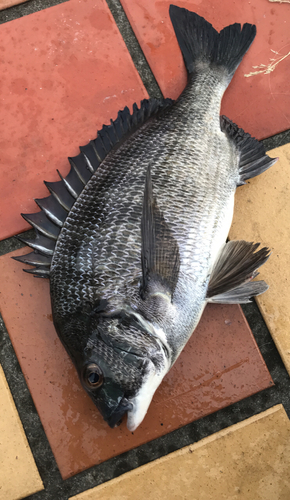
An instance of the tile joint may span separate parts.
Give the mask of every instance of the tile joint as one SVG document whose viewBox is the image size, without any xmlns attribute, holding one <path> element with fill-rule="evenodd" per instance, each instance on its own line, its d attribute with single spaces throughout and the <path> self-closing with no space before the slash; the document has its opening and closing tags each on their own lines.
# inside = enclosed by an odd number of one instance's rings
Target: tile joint
<svg viewBox="0 0 290 500">
<path fill-rule="evenodd" d="M 119 0 L 106 0 L 108 6 L 124 41 L 135 66 L 144 85 L 150 97 L 161 98 L 163 97 L 162 93 L 148 63 L 137 39 L 124 10 Z"/>
</svg>

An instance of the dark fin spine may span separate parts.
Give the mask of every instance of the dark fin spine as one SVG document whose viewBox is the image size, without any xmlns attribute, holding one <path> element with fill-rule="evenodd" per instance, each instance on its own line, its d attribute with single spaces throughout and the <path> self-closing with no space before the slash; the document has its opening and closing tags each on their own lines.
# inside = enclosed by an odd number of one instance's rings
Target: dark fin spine
<svg viewBox="0 0 290 500">
<path fill-rule="evenodd" d="M 50 267 L 51 261 L 51 256 L 44 255 L 37 252 L 38 251 L 34 251 L 30 253 L 22 256 L 19 256 L 13 257 L 11 258 L 22 263 L 36 266 L 40 265 L 48 267 Z"/>
<path fill-rule="evenodd" d="M 78 170 L 73 162 L 69 160 L 70 162 L 71 167 L 75 173 L 82 184 L 84 186 L 86 185 L 87 181 L 83 179 L 83 178 L 81 174 Z"/>
<path fill-rule="evenodd" d="M 87 183 L 90 179 L 93 172 L 90 171 L 85 160 L 84 155 L 81 154 L 77 156 L 72 158 L 68 158 L 71 166 L 77 173 L 81 181 L 85 186 Z"/>
<path fill-rule="evenodd" d="M 179 7 L 171 5 L 169 11 L 170 16 L 183 57 L 189 74 L 198 71 L 198 66 L 207 62 L 216 66 L 225 68 L 229 77 L 229 82 L 247 50 L 248 50 L 256 35 L 256 26 L 247 23 L 242 26 L 236 23 L 226 27 L 219 33 L 206 20 L 195 13 Z"/>
<path fill-rule="evenodd" d="M 31 214 L 21 214 L 24 219 L 33 227 L 45 236 L 54 240 L 57 240 L 58 235 L 61 229 L 53 223 L 48 219 L 43 211 Z"/>
<path fill-rule="evenodd" d="M 95 143 L 96 140 L 97 142 L 97 138 L 95 141 L 91 141 L 93 142 L 93 146 L 97 159 L 99 163 L 100 164 L 103 160 L 99 153 L 97 149 L 97 147 Z"/>
<path fill-rule="evenodd" d="M 141 223 L 141 230 L 142 246 L 141 253 L 142 275 L 142 281 L 140 289 L 140 295 L 144 300 L 146 297 L 146 293 L 153 289 L 168 293 L 172 296 L 174 292 L 178 278 L 180 263 L 179 249 L 177 241 L 173 236 L 161 212 L 153 195 L 150 165 L 147 171 L 145 185 Z"/>
<path fill-rule="evenodd" d="M 39 234 L 37 230 L 36 231 L 36 237 L 34 240 L 26 239 L 18 235 L 15 237 L 18 239 L 23 243 L 38 251 L 39 252 L 44 255 L 52 256 L 54 251 L 55 245 L 55 241 L 52 240 L 44 236 Z"/>
<path fill-rule="evenodd" d="M 104 152 L 103 155 L 103 159 L 107 155 L 111 148 L 110 149 L 110 145 L 105 133 L 104 132 L 104 125 L 103 128 L 99 131 L 97 139 L 99 142 L 99 144 Z"/>
<path fill-rule="evenodd" d="M 80 147 L 81 153 L 83 154 L 85 162 L 86 162 L 87 168 L 91 173 L 91 174 L 95 172 L 98 167 L 100 163 L 100 162 L 96 154 L 96 153 L 93 141 L 89 141 L 91 142 L 85 146 Z"/>
<path fill-rule="evenodd" d="M 23 269 L 24 272 L 32 274 L 36 277 L 45 278 L 49 278 L 50 274 L 50 270 L 41 266 L 37 266 L 33 269 Z"/>
<path fill-rule="evenodd" d="M 65 178 L 63 178 L 62 174 L 61 174 L 58 169 L 57 172 L 59 176 L 63 182 L 67 190 L 70 194 L 75 200 L 78 198 L 78 194 L 69 183 Z"/>
<path fill-rule="evenodd" d="M 47 188 L 52 195 L 64 209 L 68 212 L 69 212 L 74 203 L 75 200 L 70 194 L 67 190 L 63 182 L 61 181 L 54 182 L 50 182 L 44 181 L 44 183 Z"/>
<path fill-rule="evenodd" d="M 62 227 L 67 215 L 67 213 L 64 209 L 53 196 L 48 196 L 50 197 L 39 199 L 35 199 L 35 201 L 39 207 L 41 209 L 42 209 L 49 219 L 55 224 L 60 227 Z"/>
<path fill-rule="evenodd" d="M 275 164 L 278 158 L 270 158 L 265 152 L 263 144 L 258 141 L 249 134 L 244 132 L 244 130 L 240 128 L 225 116 L 221 116 L 221 130 L 226 134 L 229 139 L 233 141 L 240 155 L 239 166 L 240 181 L 239 185 L 245 184 L 245 180 L 252 178 L 262 173 Z"/>
<path fill-rule="evenodd" d="M 94 173 L 95 170 L 94 169 L 89 159 L 86 155 L 87 154 L 83 153 L 84 158 L 87 165 L 88 170 L 92 173 Z"/>
<path fill-rule="evenodd" d="M 208 287 L 207 298 L 209 302 L 236 303 L 243 303 L 248 302 L 250 297 L 262 293 L 267 290 L 267 285 L 263 282 L 252 282 L 250 281 L 258 275 L 257 269 L 267 261 L 270 255 L 270 251 L 266 246 L 255 252 L 260 244 L 250 243 L 242 240 L 240 241 L 231 241 L 226 243 L 212 271 Z"/>
</svg>

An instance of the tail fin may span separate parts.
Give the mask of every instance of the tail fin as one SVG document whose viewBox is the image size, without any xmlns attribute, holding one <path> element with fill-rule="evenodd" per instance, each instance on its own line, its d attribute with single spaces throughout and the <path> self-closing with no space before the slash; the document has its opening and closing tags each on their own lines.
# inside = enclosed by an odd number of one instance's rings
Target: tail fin
<svg viewBox="0 0 290 500">
<path fill-rule="evenodd" d="M 224 28 L 219 34 L 206 20 L 195 13 L 173 5 L 170 5 L 169 13 L 184 60 L 189 74 L 195 72 L 199 63 L 209 63 L 217 66 L 224 67 L 227 71 L 230 81 L 234 73 L 254 39 L 256 34 L 256 26 L 247 23 L 242 26 L 237 23 Z"/>
</svg>

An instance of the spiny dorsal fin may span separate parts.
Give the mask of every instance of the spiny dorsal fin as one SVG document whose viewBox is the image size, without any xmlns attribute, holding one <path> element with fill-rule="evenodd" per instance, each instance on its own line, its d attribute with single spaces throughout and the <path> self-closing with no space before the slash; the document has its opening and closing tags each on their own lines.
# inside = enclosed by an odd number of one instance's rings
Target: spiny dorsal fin
<svg viewBox="0 0 290 500">
<path fill-rule="evenodd" d="M 141 219 L 141 228 L 142 248 L 141 252 L 142 274 L 142 281 L 140 289 L 141 298 L 145 299 L 147 293 L 163 293 L 173 295 L 178 278 L 180 263 L 179 249 L 178 244 L 167 224 L 162 213 L 159 208 L 153 195 L 151 173 L 150 165 L 147 170 L 144 194 L 142 218 Z"/>
<path fill-rule="evenodd" d="M 37 232 L 35 240 L 26 240 L 19 236 L 20 240 L 34 249 L 36 253 L 40 252 L 52 259 L 55 242 L 68 214 L 76 200 L 89 180 L 100 164 L 111 151 L 147 121 L 150 117 L 171 106 L 173 102 L 171 99 L 146 99 L 141 102 L 140 108 L 134 103 L 132 114 L 127 107 L 118 113 L 118 117 L 108 126 L 104 125 L 98 133 L 97 138 L 80 148 L 81 153 L 77 156 L 69 159 L 71 167 L 68 174 L 64 179 L 58 171 L 61 180 L 57 182 L 44 182 L 51 195 L 43 199 L 35 200 L 42 212 L 34 214 L 22 214 L 23 218 L 33 226 Z M 49 277 L 49 266 L 44 267 L 34 263 L 31 257 L 28 262 L 22 258 L 18 258 L 22 262 L 36 266 L 35 269 L 27 270 L 36 276 Z"/>
<path fill-rule="evenodd" d="M 268 289 L 268 285 L 263 281 L 251 282 L 251 280 L 258 275 L 257 269 L 266 262 L 270 255 L 270 251 L 266 246 L 255 252 L 260 244 L 250 243 L 242 240 L 240 241 L 231 241 L 226 243 L 212 271 L 207 293 L 207 301 L 218 303 L 247 303 L 251 297 L 261 294 Z"/>
<path fill-rule="evenodd" d="M 239 186 L 245 184 L 245 180 L 249 179 L 258 175 L 270 168 L 279 158 L 270 158 L 265 152 L 263 144 L 258 141 L 249 134 L 244 132 L 244 130 L 240 128 L 225 116 L 221 116 L 220 121 L 221 125 L 221 129 L 227 136 L 230 140 L 234 141 L 236 147 L 240 154 L 239 168 L 240 180 Z"/>
</svg>

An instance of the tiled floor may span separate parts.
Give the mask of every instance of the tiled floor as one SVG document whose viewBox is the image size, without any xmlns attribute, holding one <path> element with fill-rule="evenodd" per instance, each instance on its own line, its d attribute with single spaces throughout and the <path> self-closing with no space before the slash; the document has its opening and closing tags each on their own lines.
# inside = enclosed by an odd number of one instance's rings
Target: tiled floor
<svg viewBox="0 0 290 500">
<path fill-rule="evenodd" d="M 166 497 L 170 500 L 235 500 L 239 498 L 246 500 L 288 500 L 290 495 L 290 422 L 281 404 L 264 412 L 189 446 L 109 482 L 71 498 L 70 500 L 109 500 L 113 499 L 132 500 L 146 498 L 161 500 Z"/>
<path fill-rule="evenodd" d="M 258 314 L 255 325 L 263 353 L 268 344 L 271 357 L 268 371 L 241 309 L 237 306 L 208 306 L 195 334 L 157 392 L 144 423 L 133 434 L 128 432 L 125 423 L 113 431 L 107 427 L 80 386 L 74 369 L 53 328 L 49 298 L 49 283 L 22 272 L 20 264 L 10 259 L 11 255 L 28 252 L 20 250 L 0 257 L 0 310 L 36 408 L 62 477 L 49 470 L 36 446 L 31 445 L 35 465 L 9 394 L 1 398 L 0 457 L 4 464 L 0 474 L 0 500 L 15 500 L 29 495 L 32 500 L 66 499 L 86 490 L 75 498 L 84 499 L 110 498 L 130 498 L 137 485 L 141 493 L 136 498 L 144 498 L 144 483 L 148 488 L 147 496 L 176 498 L 185 487 L 182 498 L 233 499 L 240 493 L 246 499 L 285 500 L 289 499 L 289 422 L 281 405 L 262 413 L 269 407 L 281 402 L 290 412 L 289 379 Z M 48 195 L 42 180 L 56 181 L 56 167 L 66 174 L 69 165 L 65 157 L 76 155 L 80 145 L 95 137 L 97 129 L 116 115 L 118 110 L 148 95 L 105 0 L 70 1 L 1 25 L 1 78 L 0 97 L 1 163 L 0 238 L 6 238 L 28 227 L 18 214 L 37 211 L 33 199 Z M 258 35 L 235 76 L 223 103 L 223 112 L 259 138 L 273 135 L 289 127 L 289 95 L 290 57 L 279 61 L 272 71 L 245 77 L 250 72 L 261 71 L 252 67 L 271 60 L 274 50 L 285 56 L 290 50 L 289 26 L 290 14 L 288 6 L 258 0 L 253 4 L 245 0 L 239 4 L 205 1 L 200 5 L 192 0 L 177 3 L 203 15 L 219 29 L 232 21 L 255 22 L 258 26 Z M 279 155 L 282 160 L 269 171 L 238 190 L 235 217 L 230 237 L 261 241 L 273 249 L 273 255 L 261 272 L 271 288 L 259 301 L 259 306 L 289 372 L 288 249 L 290 237 L 288 220 L 289 146 L 283 146 L 269 155 Z M 163 93 L 174 98 L 186 83 L 182 59 L 168 17 L 168 2 L 121 0 L 128 18 Z M 183 450 L 93 490 L 88 489 L 126 471 L 207 436 L 211 436 Z M 4 357 L 0 357 L 21 417 L 25 409 L 14 382 L 10 361 Z M 117 1 L 107 1 L 117 17 L 121 8 Z M 20 436 L 11 441 L 8 434 L 17 428 Z M 198 497 L 186 496 L 192 488 L 193 480 Z M 26 427 L 27 437 L 32 442 L 33 429 Z M 177 482 L 169 483 L 174 477 L 172 470 L 179 471 Z M 220 490 L 212 487 L 218 477 Z M 234 472 L 230 470 L 229 461 L 235 463 Z M 1 439 L 4 427 L 7 440 Z M 244 419 L 258 413 L 258 417 Z"/>
</svg>

